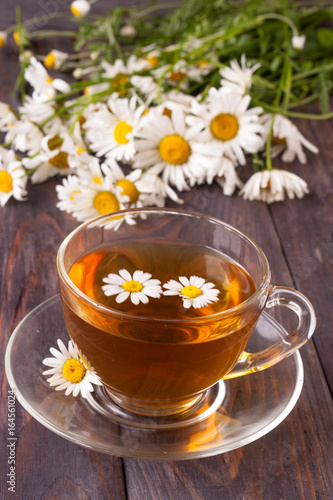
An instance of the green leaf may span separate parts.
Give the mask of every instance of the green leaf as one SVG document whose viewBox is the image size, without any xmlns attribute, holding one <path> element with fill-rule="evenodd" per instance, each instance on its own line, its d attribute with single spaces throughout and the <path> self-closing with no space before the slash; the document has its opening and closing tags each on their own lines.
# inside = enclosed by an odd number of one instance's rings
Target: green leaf
<svg viewBox="0 0 333 500">
<path fill-rule="evenodd" d="M 324 73 L 320 73 L 318 76 L 319 83 L 320 89 L 320 93 L 319 97 L 320 107 L 323 114 L 325 114 L 329 112 L 329 91 L 327 83 L 327 79 Z"/>
<path fill-rule="evenodd" d="M 322 47 L 329 48 L 333 48 L 333 30 L 328 28 L 319 28 L 317 32 L 317 39 L 319 43 Z"/>
</svg>

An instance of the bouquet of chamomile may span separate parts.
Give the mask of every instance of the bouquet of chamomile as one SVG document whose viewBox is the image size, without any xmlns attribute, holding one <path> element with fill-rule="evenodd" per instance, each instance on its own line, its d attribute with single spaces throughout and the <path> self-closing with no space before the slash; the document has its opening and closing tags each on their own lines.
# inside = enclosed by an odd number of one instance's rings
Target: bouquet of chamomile
<svg viewBox="0 0 333 500">
<path fill-rule="evenodd" d="M 331 27 L 333 8 L 317 1 L 315 7 L 308 7 L 306 2 L 247 0 L 239 2 L 223 0 L 186 0 L 182 2 L 150 3 L 132 7 L 117 7 L 102 16 L 94 15 L 93 1 L 74 0 L 67 12 L 55 12 L 48 17 L 70 19 L 74 24 L 73 30 L 35 30 L 38 18 L 22 21 L 19 9 L 16 24 L 0 34 L 0 46 L 4 46 L 12 36 L 17 48 L 20 71 L 15 90 L 20 92 L 21 102 L 17 109 L 0 102 L 0 128 L 5 139 L 0 148 L 0 203 L 2 207 L 12 197 L 19 201 L 27 200 L 27 182 L 41 183 L 56 175 L 60 179 L 57 187 L 58 207 L 81 221 L 130 207 L 164 206 L 167 198 L 182 204 L 181 193 L 202 184 L 216 182 L 221 188 L 221 196 L 237 194 L 249 200 L 259 200 L 269 203 L 302 196 L 310 191 L 305 180 L 291 172 L 293 161 L 307 163 L 306 155 L 320 152 L 297 127 L 295 119 L 326 119 L 333 116 L 328 104 L 333 85 L 333 31 Z M 73 49 L 67 53 L 55 49 L 45 54 L 35 53 L 34 43 L 43 37 L 68 36 Z M 248 180 L 242 178 L 241 167 L 250 162 L 254 171 Z M 274 168 L 274 159 L 279 155 L 288 169 Z M 319 114 L 308 114 L 309 104 L 319 102 Z"/>
</svg>

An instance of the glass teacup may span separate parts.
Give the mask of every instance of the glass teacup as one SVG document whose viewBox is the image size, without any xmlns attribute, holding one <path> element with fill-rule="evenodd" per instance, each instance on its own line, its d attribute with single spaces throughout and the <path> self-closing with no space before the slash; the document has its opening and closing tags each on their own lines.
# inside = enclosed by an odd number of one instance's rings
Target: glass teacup
<svg viewBox="0 0 333 500">
<path fill-rule="evenodd" d="M 291 354 L 310 338 L 315 328 L 316 318 L 310 302 L 299 292 L 288 288 L 271 286 L 269 265 L 263 252 L 249 237 L 222 221 L 200 214 L 165 208 L 128 210 L 101 217 L 81 225 L 66 238 L 59 249 L 57 261 L 62 304 L 69 335 L 101 379 L 108 397 L 119 407 L 135 414 L 178 417 L 197 411 L 220 380 L 234 377 L 265 369 Z M 298 318 L 298 326 L 280 341 L 257 353 L 247 353 L 245 349 L 263 309 L 284 305 L 295 312 Z"/>
</svg>

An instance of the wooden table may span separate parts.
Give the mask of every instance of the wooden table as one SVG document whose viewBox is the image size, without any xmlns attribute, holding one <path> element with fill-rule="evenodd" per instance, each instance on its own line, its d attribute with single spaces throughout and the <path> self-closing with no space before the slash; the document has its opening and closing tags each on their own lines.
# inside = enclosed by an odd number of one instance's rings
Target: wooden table
<svg viewBox="0 0 333 500">
<path fill-rule="evenodd" d="M 237 196 L 225 197 L 218 186 L 203 186 L 183 195 L 185 208 L 213 215 L 243 230 L 259 244 L 267 255 L 272 271 L 272 283 L 294 287 L 304 293 L 312 302 L 318 318 L 318 326 L 313 338 L 301 351 L 305 372 L 305 380 L 301 395 L 294 409 L 281 424 L 267 435 L 244 447 L 215 457 L 177 462 L 161 462 L 119 458 L 97 453 L 71 443 L 43 427 L 16 403 L 16 493 L 7 493 L 8 454 L 3 454 L 1 465 L 1 498 L 34 499 L 126 500 L 173 499 L 232 500 L 333 499 L 332 444 L 332 400 L 333 378 L 332 294 L 333 218 L 332 213 L 333 131 L 332 120 L 323 122 L 299 122 L 299 126 L 309 140 L 320 148 L 320 155 L 309 154 L 307 165 L 293 164 L 292 171 L 306 179 L 312 192 L 301 200 L 266 205 L 260 202 L 248 202 Z M 74 219 L 57 209 L 55 187 L 59 180 L 53 179 L 43 184 L 29 187 L 29 201 L 21 204 L 12 200 L 0 210 L 1 286 L 1 357 L 2 361 L 9 337 L 20 320 L 35 307 L 58 291 L 55 261 L 57 249 L 63 238 L 78 224 Z M 10 95 L 18 71 L 17 56 L 10 43 L 0 54 L 1 89 L 0 100 L 17 105 L 18 100 Z M 1 0 L 0 30 L 9 27 L 15 20 L 15 3 L 23 5 L 23 18 L 27 18 L 38 11 L 56 6 L 64 8 L 65 2 L 9 1 Z M 1 362 L 2 384 L 1 422 L 3 426 L 3 450 L 7 442 L 7 403 L 8 385 Z M 54 47 L 52 39 L 38 46 L 39 53 Z M 94 12 L 101 12 L 110 3 L 104 0 L 94 6 Z M 251 173 L 247 166 L 242 175 L 245 180 Z M 56 46 L 63 49 L 67 46 L 63 40 Z"/>
</svg>

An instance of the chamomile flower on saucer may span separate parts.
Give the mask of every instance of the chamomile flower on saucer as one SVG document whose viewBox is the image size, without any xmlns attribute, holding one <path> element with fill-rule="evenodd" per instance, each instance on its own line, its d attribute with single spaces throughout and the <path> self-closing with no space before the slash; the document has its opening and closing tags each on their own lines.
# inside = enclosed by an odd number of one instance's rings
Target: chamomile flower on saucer
<svg viewBox="0 0 333 500">
<path fill-rule="evenodd" d="M 294 161 L 296 157 L 303 165 L 308 161 L 303 150 L 303 146 L 313 153 L 319 153 L 319 149 L 304 137 L 294 124 L 290 120 L 279 114 L 275 114 L 274 119 L 272 133 L 272 157 L 276 156 L 282 152 L 282 160 L 286 162 L 290 162 Z M 268 132 L 270 128 L 272 118 L 272 114 L 269 113 L 262 116 L 260 121 L 264 125 L 266 138 L 268 136 Z"/>
<path fill-rule="evenodd" d="M 198 141 L 198 127 L 187 127 L 185 123 L 185 113 L 180 106 L 173 108 L 170 118 L 161 114 L 160 110 L 151 110 L 142 124 L 136 135 L 135 146 L 137 153 L 134 160 L 133 167 L 143 169 L 149 168 L 149 172 L 157 175 L 162 174 L 163 181 L 175 187 L 180 191 L 189 189 L 188 181 L 192 186 L 198 181 L 205 177 L 206 171 L 211 168 L 219 152 L 214 145 Z"/>
<path fill-rule="evenodd" d="M 93 392 L 93 385 L 102 385 L 101 381 L 92 368 L 90 368 L 85 357 L 80 353 L 71 340 L 68 343 L 68 347 L 58 338 L 57 343 L 60 350 L 50 347 L 50 353 L 54 356 L 43 359 L 43 364 L 51 368 L 42 373 L 46 376 L 52 375 L 47 380 L 51 387 L 55 387 L 56 391 L 65 390 L 65 396 L 72 394 L 75 398 L 81 393 L 82 397 L 86 398 L 89 392 Z"/>
<path fill-rule="evenodd" d="M 27 177 L 24 169 L 20 161 L 17 162 L 14 151 L 6 149 L 0 146 L 0 206 L 4 206 L 11 197 L 13 197 L 19 201 L 25 201 L 27 193 L 26 189 Z"/>
<path fill-rule="evenodd" d="M 144 106 L 137 106 L 136 97 L 130 99 L 122 98 L 110 98 L 108 101 L 108 107 L 104 106 L 92 116 L 87 119 L 84 125 L 86 132 L 86 137 L 91 149 L 95 152 L 97 156 L 105 156 L 120 161 L 122 160 L 128 162 L 134 159 L 135 151 L 133 136 L 133 132 L 138 125 L 139 121 L 144 110 Z"/>
<path fill-rule="evenodd" d="M 241 59 L 241 63 L 240 65 L 236 59 L 230 60 L 230 67 L 227 66 L 219 71 L 222 77 L 221 86 L 228 88 L 236 93 L 236 94 L 241 96 L 247 93 L 251 87 L 253 73 L 261 66 L 260 62 L 252 66 L 251 66 L 246 62 L 246 58 L 245 54 L 242 54 Z"/>
<path fill-rule="evenodd" d="M 162 293 L 165 295 L 177 295 L 183 299 L 183 306 L 187 309 L 191 307 L 198 308 L 204 307 L 214 302 L 218 301 L 218 294 L 220 293 L 218 289 L 214 288 L 214 284 L 210 282 L 206 282 L 205 279 L 197 276 L 191 276 L 188 280 L 188 278 L 180 275 L 179 281 L 171 280 L 162 286 L 167 289 Z"/>
<path fill-rule="evenodd" d="M 192 106 L 192 115 L 188 116 L 187 120 L 190 125 L 197 126 L 201 125 L 202 129 L 202 134 L 206 141 L 211 141 L 214 146 L 219 146 L 221 153 L 237 161 L 242 165 L 246 164 L 245 153 L 254 153 L 258 152 L 264 143 L 263 139 L 260 134 L 264 133 L 264 128 L 259 122 L 259 115 L 262 111 L 262 107 L 257 107 L 248 109 L 251 99 L 249 95 L 241 96 L 227 89 L 220 88 L 219 90 L 211 88 L 204 104 L 197 101 L 193 101 Z"/>
<path fill-rule="evenodd" d="M 160 298 L 162 293 L 161 282 L 156 279 L 151 279 L 152 275 L 141 270 L 137 270 L 133 273 L 133 277 L 126 269 L 121 269 L 118 274 L 110 273 L 107 277 L 103 278 L 103 282 L 107 283 L 101 287 L 106 296 L 111 296 L 116 295 L 116 302 L 121 303 L 130 298 L 133 304 L 137 305 L 141 302 L 145 304 L 149 302 L 149 297 L 156 298 Z"/>
<path fill-rule="evenodd" d="M 301 198 L 309 192 L 307 184 L 305 181 L 296 175 L 290 172 L 282 170 L 273 169 L 271 170 L 266 170 L 253 174 L 243 187 L 239 194 L 246 199 L 263 201 L 269 204 L 273 202 L 284 200 L 287 193 L 288 199 Z"/>
</svg>

